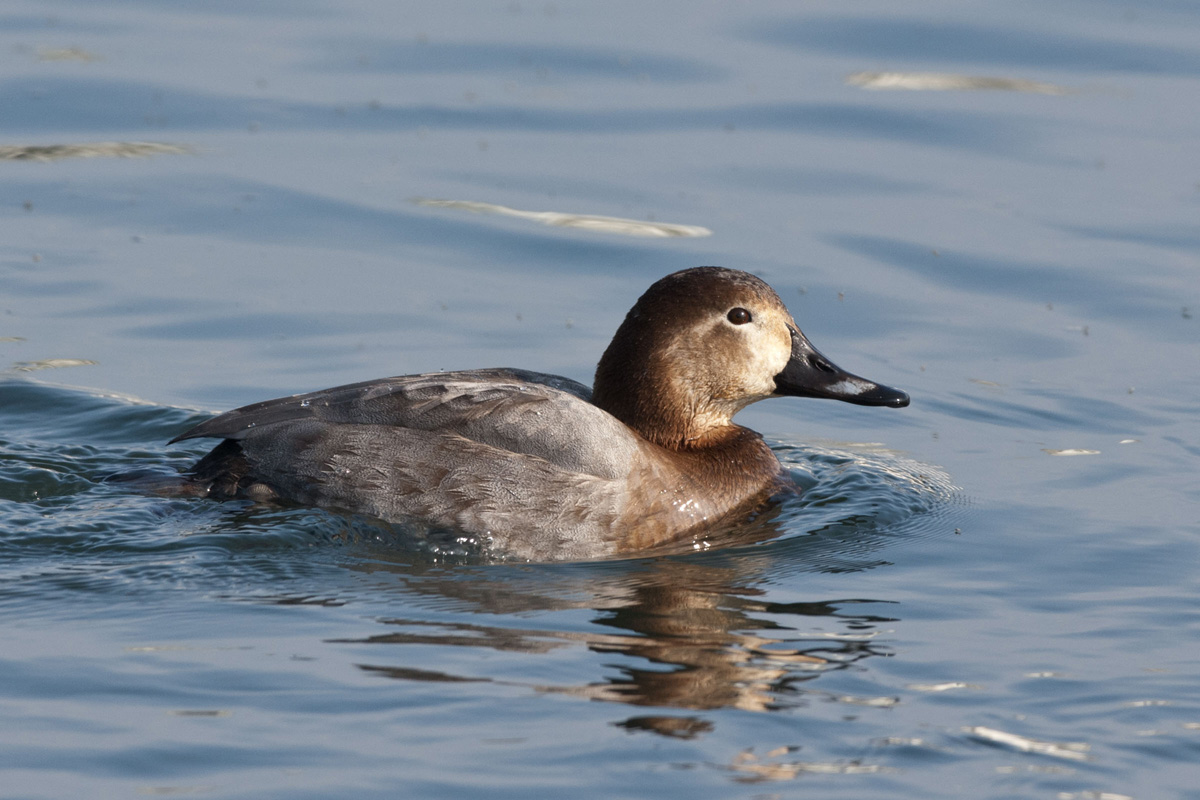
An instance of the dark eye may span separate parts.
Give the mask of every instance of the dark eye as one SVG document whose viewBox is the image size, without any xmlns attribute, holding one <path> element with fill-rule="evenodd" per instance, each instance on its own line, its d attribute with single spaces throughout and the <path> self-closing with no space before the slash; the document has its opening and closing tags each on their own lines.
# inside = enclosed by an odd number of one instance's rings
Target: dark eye
<svg viewBox="0 0 1200 800">
<path fill-rule="evenodd" d="M 750 312 L 744 308 L 739 307 L 735 307 L 728 312 L 727 319 L 732 323 L 736 325 L 742 325 L 751 322 L 752 316 Z"/>
</svg>

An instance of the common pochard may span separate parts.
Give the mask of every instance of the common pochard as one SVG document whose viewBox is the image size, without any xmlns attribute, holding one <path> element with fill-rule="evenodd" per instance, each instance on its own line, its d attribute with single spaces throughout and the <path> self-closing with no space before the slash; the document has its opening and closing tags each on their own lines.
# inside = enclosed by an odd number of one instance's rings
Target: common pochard
<svg viewBox="0 0 1200 800">
<path fill-rule="evenodd" d="M 543 561 L 636 553 L 738 521 L 793 484 L 761 435 L 731 421 L 736 413 L 753 402 L 779 396 L 827 398 L 868 406 L 907 407 L 909 395 L 840 370 L 810 344 L 776 293 L 764 281 L 743 271 L 702 266 L 670 274 L 653 284 L 630 310 L 598 364 L 592 388 L 559 376 L 505 368 L 392 377 L 261 402 L 224 413 L 188 430 L 172 441 L 203 437 L 224 439 L 186 474 L 189 491 L 220 499 L 236 498 L 304 504 L 365 514 L 391 522 L 414 521 L 471 535 L 504 554 Z"/>
</svg>

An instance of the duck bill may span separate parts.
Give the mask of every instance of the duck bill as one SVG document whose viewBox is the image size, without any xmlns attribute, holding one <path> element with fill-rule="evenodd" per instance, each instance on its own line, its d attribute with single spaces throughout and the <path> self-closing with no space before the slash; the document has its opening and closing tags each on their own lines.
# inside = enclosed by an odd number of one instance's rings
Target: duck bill
<svg viewBox="0 0 1200 800">
<path fill-rule="evenodd" d="M 776 395 L 834 399 L 864 406 L 885 406 L 898 408 L 908 406 L 910 401 L 909 395 L 904 392 L 857 376 L 847 372 L 834 364 L 816 349 L 801 332 L 789 326 L 792 338 L 792 350 L 790 359 L 783 371 L 775 377 Z"/>
</svg>

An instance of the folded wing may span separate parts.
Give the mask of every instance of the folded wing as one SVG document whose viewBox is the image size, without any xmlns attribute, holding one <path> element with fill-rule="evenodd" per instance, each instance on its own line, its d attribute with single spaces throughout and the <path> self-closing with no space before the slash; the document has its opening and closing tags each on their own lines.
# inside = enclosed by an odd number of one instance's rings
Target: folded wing
<svg viewBox="0 0 1200 800">
<path fill-rule="evenodd" d="M 565 471 L 605 478 L 626 476 L 635 451 L 641 446 L 636 436 L 612 416 L 591 404 L 588 387 L 561 377 L 513 369 L 494 369 L 463 372 L 433 373 L 376 380 L 256 403 L 218 415 L 173 439 L 218 438 L 240 441 L 249 452 L 269 449 L 271 439 L 282 445 L 292 434 L 307 439 L 317 431 L 336 439 L 339 426 L 355 427 L 357 440 L 371 432 L 358 426 L 380 426 L 380 430 L 393 429 L 439 434 L 434 440 L 444 442 L 444 436 L 460 437 L 496 451 L 540 458 Z"/>
</svg>

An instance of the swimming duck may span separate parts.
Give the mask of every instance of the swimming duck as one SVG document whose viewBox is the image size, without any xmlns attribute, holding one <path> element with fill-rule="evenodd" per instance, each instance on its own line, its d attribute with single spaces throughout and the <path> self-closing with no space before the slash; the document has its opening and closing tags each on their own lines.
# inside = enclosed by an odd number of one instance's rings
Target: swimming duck
<svg viewBox="0 0 1200 800">
<path fill-rule="evenodd" d="M 774 290 L 749 272 L 701 266 L 670 274 L 651 285 L 628 313 L 599 361 L 592 389 L 564 377 L 504 368 L 391 377 L 256 403 L 217 416 L 172 439 L 218 438 L 223 440 L 185 475 L 192 492 L 220 499 L 237 498 L 305 504 L 370 515 L 389 522 L 416 521 L 469 534 L 503 553 L 533 560 L 558 560 L 633 553 L 731 523 L 762 506 L 772 495 L 795 487 L 762 436 L 731 421 L 737 411 L 759 400 L 782 396 L 829 398 L 866 406 L 907 407 L 908 394 L 850 374 L 833 364 L 810 344 Z"/>
</svg>

